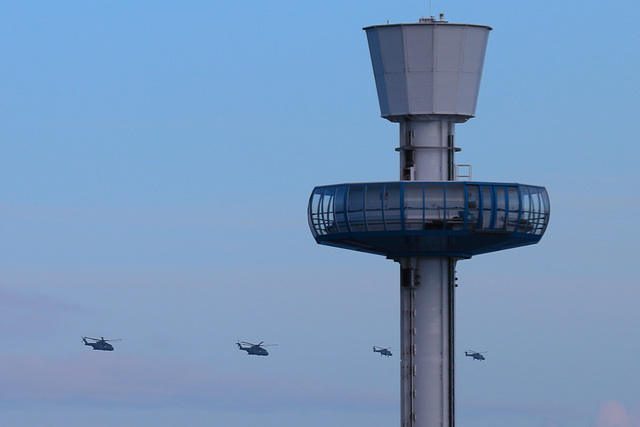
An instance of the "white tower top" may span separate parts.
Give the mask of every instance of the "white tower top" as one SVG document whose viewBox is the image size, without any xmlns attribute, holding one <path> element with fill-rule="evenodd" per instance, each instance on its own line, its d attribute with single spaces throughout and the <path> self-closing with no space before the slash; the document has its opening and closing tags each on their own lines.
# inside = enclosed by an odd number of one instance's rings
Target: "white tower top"
<svg viewBox="0 0 640 427">
<path fill-rule="evenodd" d="M 421 18 L 419 23 L 378 25 L 363 28 L 367 34 L 382 117 L 397 123 L 403 118 L 418 120 L 446 120 L 456 122 L 464 122 L 475 115 L 479 89 L 490 27 L 482 25 L 450 23 L 446 21 L 437 21 L 432 18 Z"/>
</svg>

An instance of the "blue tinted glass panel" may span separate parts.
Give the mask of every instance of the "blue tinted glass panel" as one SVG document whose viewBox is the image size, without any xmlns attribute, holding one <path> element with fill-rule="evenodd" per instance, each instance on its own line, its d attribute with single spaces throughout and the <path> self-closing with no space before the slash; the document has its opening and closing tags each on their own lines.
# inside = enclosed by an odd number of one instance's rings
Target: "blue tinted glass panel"
<svg viewBox="0 0 640 427">
<path fill-rule="evenodd" d="M 349 187 L 347 198 L 347 215 L 351 230 L 354 231 L 366 231 L 364 219 L 364 187 L 353 185 Z"/>
<path fill-rule="evenodd" d="M 542 195 L 542 189 L 536 187 L 535 192 L 535 197 L 532 197 L 534 210 L 535 219 L 534 226 L 534 234 L 540 235 L 544 231 L 545 223 L 545 212 L 544 201 Z"/>
<path fill-rule="evenodd" d="M 533 233 L 533 226 L 532 224 L 535 219 L 532 212 L 532 199 L 529 187 L 521 186 L 522 210 L 522 220 L 520 225 L 519 223 L 519 228 L 522 232 L 529 233 Z"/>
<path fill-rule="evenodd" d="M 543 209 L 544 223 L 541 229 L 539 234 L 543 234 L 546 229 L 549 220 L 550 210 L 550 206 L 549 197 L 547 191 L 543 188 L 539 191 L 541 191 L 541 197 L 543 205 Z"/>
<path fill-rule="evenodd" d="M 335 224 L 334 205 L 336 187 L 327 187 L 322 199 L 322 211 L 321 218 L 323 225 L 323 227 L 327 233 L 333 233 L 337 232 L 337 228 Z"/>
<path fill-rule="evenodd" d="M 492 225 L 493 207 L 492 188 L 487 186 L 481 186 L 482 210 L 482 229 L 487 230 L 491 229 Z"/>
<path fill-rule="evenodd" d="M 508 207 L 506 229 L 509 231 L 515 231 L 517 225 L 517 221 L 519 216 L 519 198 L 518 194 L 517 187 L 507 187 L 507 191 Z"/>
<path fill-rule="evenodd" d="M 385 188 L 384 207 L 384 212 L 386 228 L 388 230 L 401 230 L 401 188 L 400 184 L 387 184 Z"/>
<path fill-rule="evenodd" d="M 468 209 L 467 216 L 467 230 L 473 230 L 477 228 L 479 219 L 479 208 L 480 204 L 479 193 L 479 188 L 474 185 L 468 185 L 467 188 Z"/>
<path fill-rule="evenodd" d="M 423 188 L 423 184 L 416 184 L 406 183 L 404 193 L 404 204 L 405 228 L 411 230 L 418 230 L 422 229 L 424 213 L 423 209 L 424 203 Z"/>
<path fill-rule="evenodd" d="M 506 193 L 505 188 L 500 186 L 494 187 L 495 201 L 495 205 L 496 209 L 495 214 L 495 219 L 494 223 L 493 228 L 497 230 L 501 230 L 505 229 L 506 219 Z"/>
<path fill-rule="evenodd" d="M 382 212 L 384 193 L 383 195 L 384 185 L 381 184 L 377 185 L 370 185 L 366 186 L 365 206 L 366 208 L 365 216 L 367 224 L 367 229 L 371 231 L 379 231 L 384 230 L 383 210 Z"/>
<path fill-rule="evenodd" d="M 318 219 L 319 215 L 322 197 L 322 192 L 317 190 L 312 194 L 310 202 L 310 222 L 315 233 L 320 234 L 324 234 L 320 228 Z"/>
<path fill-rule="evenodd" d="M 345 201 L 346 197 L 347 186 L 342 185 L 337 187 L 335 197 L 334 206 L 335 216 L 336 222 L 337 232 L 348 232 L 349 230 L 346 215 L 346 210 Z"/>
<path fill-rule="evenodd" d="M 432 230 L 436 229 L 439 230 L 444 228 L 445 209 L 444 190 L 444 184 L 425 184 L 425 218 L 424 229 Z"/>
<path fill-rule="evenodd" d="M 448 184 L 446 187 L 446 229 L 455 230 L 461 230 L 463 229 L 465 213 L 465 207 L 464 188 L 463 184 Z"/>
</svg>

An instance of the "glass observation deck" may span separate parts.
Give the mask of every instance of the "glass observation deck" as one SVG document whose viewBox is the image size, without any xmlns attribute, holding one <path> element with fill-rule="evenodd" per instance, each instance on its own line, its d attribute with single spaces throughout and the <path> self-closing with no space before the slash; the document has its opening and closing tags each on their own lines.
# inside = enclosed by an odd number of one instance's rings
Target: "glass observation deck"
<svg viewBox="0 0 640 427">
<path fill-rule="evenodd" d="M 474 255 L 537 243 L 543 235 L 549 221 L 550 207 L 548 194 L 544 187 L 507 183 L 459 182 L 425 182 L 404 181 L 396 182 L 342 184 L 316 187 L 311 195 L 308 208 L 308 221 L 316 243 L 383 255 L 391 258 L 407 256 L 448 256 L 468 258 Z"/>
</svg>

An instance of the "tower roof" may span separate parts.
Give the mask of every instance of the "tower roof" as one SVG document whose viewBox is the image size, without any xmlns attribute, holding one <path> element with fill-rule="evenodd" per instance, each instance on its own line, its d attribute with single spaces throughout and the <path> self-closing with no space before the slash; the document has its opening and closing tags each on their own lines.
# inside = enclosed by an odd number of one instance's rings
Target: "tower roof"
<svg viewBox="0 0 640 427">
<path fill-rule="evenodd" d="M 440 120 L 444 118 L 456 122 L 464 122 L 475 115 L 479 89 L 490 27 L 482 25 L 452 23 L 422 18 L 419 23 L 377 25 L 364 28 L 367 35 L 382 117 L 394 122 L 406 117 L 423 120 Z"/>
</svg>

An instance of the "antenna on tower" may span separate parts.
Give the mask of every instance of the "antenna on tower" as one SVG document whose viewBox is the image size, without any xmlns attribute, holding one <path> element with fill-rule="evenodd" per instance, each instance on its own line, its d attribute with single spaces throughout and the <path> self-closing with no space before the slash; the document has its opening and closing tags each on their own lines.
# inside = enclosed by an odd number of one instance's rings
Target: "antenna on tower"
<svg viewBox="0 0 640 427">
<path fill-rule="evenodd" d="M 429 0 L 429 17 L 430 17 L 434 16 L 432 14 L 431 2 L 432 4 L 431 0 Z"/>
</svg>

